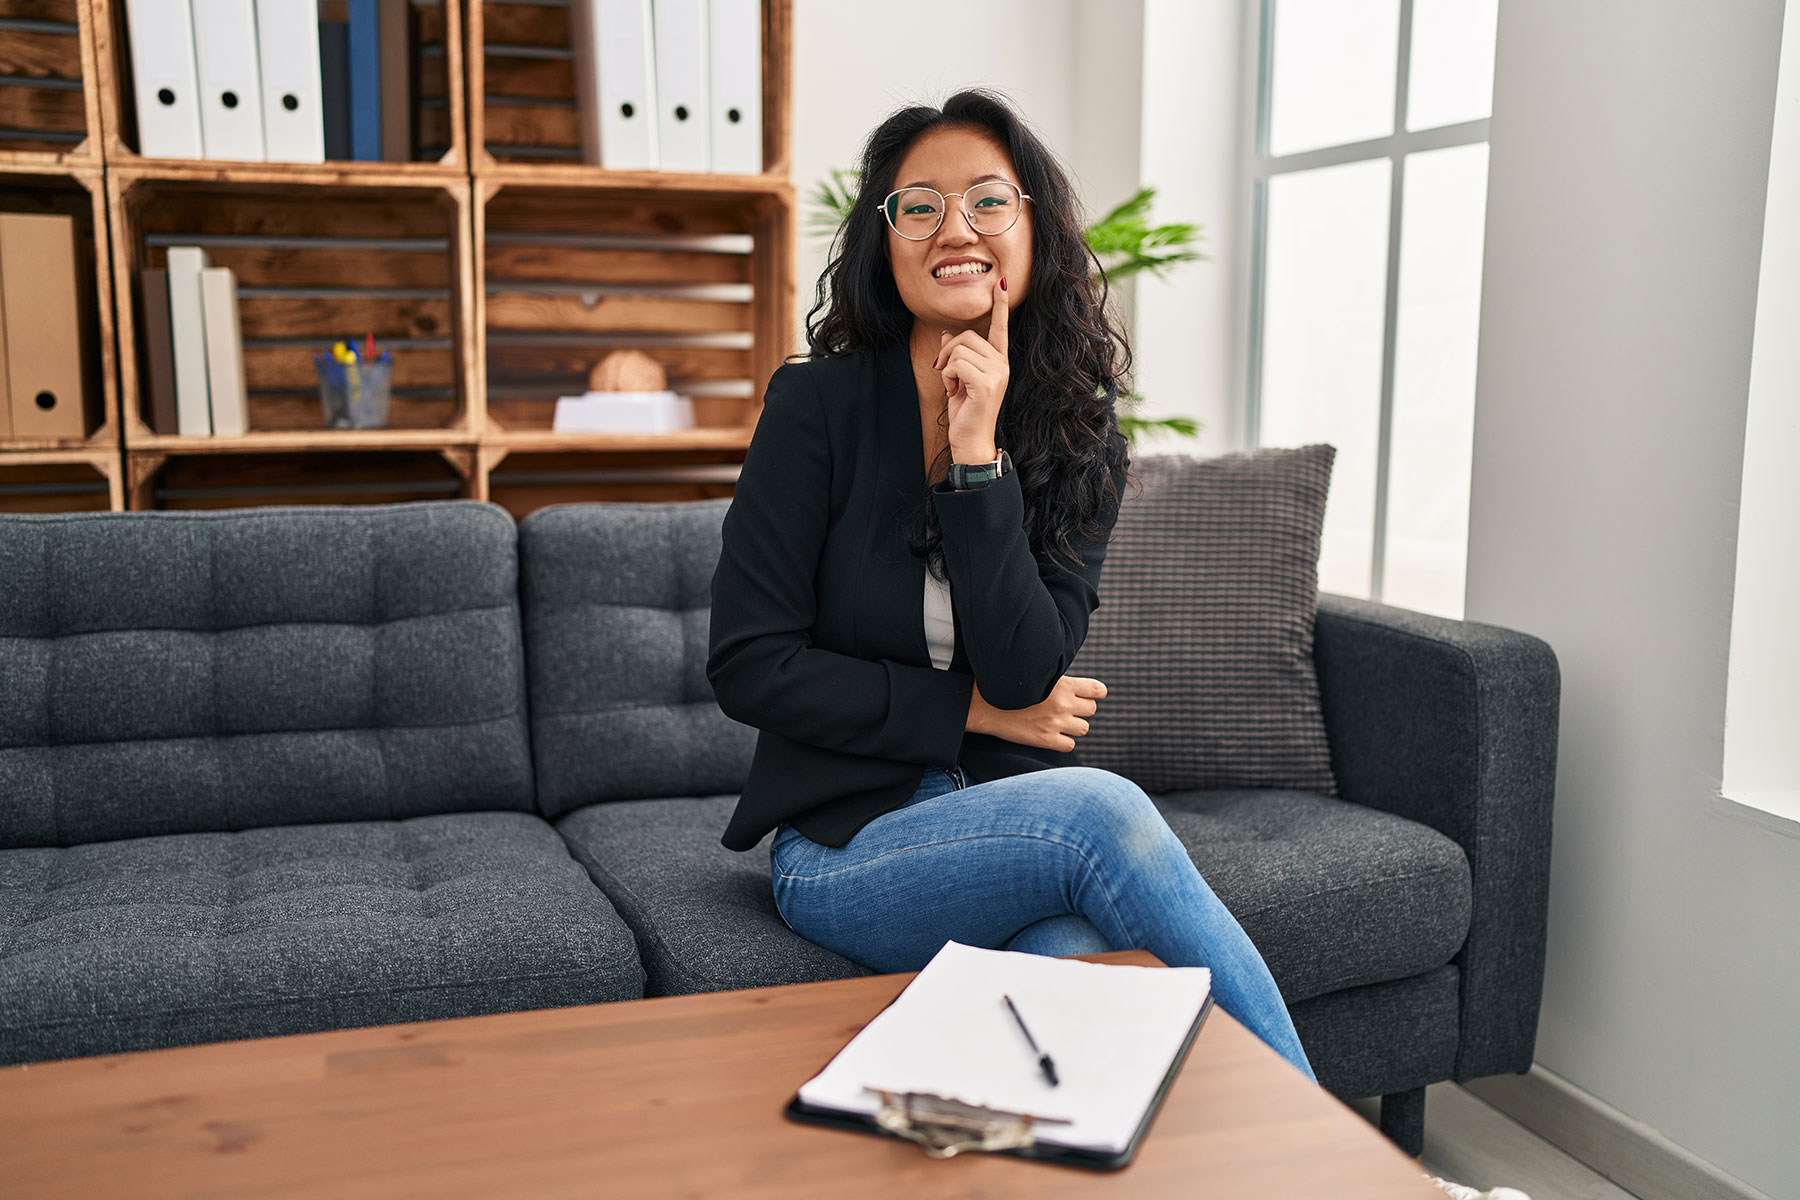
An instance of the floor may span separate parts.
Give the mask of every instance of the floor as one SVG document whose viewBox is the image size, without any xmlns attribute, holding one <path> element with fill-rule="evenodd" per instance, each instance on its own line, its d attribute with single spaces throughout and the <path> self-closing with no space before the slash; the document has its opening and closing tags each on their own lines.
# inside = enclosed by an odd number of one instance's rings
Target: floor
<svg viewBox="0 0 1800 1200">
<path fill-rule="evenodd" d="M 1444 1082 L 1427 1088 L 1425 1142 L 1422 1160 L 1424 1170 L 1459 1183 L 1485 1188 L 1504 1185 L 1522 1190 L 1533 1200 L 1637 1200 L 1627 1192 L 1454 1083 Z M 1378 1118 L 1378 1100 L 1353 1101 L 1350 1106 L 1373 1123 Z"/>
</svg>

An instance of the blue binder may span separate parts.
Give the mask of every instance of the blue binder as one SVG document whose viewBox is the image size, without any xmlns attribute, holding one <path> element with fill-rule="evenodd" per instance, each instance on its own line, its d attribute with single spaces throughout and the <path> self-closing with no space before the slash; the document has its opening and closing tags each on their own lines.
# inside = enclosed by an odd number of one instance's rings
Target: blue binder
<svg viewBox="0 0 1800 1200">
<path fill-rule="evenodd" d="M 379 76 L 379 21 L 377 0 L 348 0 L 349 110 L 352 160 L 377 161 L 382 160 L 381 141 L 381 102 Z"/>
</svg>

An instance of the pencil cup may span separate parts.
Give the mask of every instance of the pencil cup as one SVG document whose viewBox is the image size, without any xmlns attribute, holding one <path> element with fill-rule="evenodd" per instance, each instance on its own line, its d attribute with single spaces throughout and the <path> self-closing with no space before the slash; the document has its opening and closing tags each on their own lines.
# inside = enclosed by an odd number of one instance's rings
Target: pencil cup
<svg viewBox="0 0 1800 1200">
<path fill-rule="evenodd" d="M 323 355 L 315 355 L 319 393 L 325 425 L 330 428 L 386 428 L 388 421 L 392 361 L 377 360 L 342 363 Z"/>
</svg>

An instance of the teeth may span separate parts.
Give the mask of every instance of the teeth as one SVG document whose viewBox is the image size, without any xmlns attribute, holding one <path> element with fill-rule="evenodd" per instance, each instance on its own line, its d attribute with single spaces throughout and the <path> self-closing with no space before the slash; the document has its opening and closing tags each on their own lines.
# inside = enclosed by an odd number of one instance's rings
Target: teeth
<svg viewBox="0 0 1800 1200">
<path fill-rule="evenodd" d="M 989 264 L 973 263 L 963 263 L 944 268 L 934 273 L 934 277 L 941 278 L 958 274 L 985 273 L 992 268 Z"/>
</svg>

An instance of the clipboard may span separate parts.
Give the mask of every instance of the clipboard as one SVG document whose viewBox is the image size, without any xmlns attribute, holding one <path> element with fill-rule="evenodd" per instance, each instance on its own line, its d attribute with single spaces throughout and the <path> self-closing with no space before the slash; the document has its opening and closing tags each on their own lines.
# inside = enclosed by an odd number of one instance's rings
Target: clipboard
<svg viewBox="0 0 1800 1200">
<path fill-rule="evenodd" d="M 1132 1162 L 1216 1001 L 1210 989 L 1126 1145 L 1116 1153 L 1091 1148 L 1059 1145 L 1037 1140 L 1037 1129 L 1067 1122 L 986 1105 L 974 1100 L 928 1092 L 894 1092 L 865 1086 L 882 1097 L 882 1108 L 873 1116 L 806 1103 L 796 1091 L 783 1112 L 792 1121 L 914 1141 L 929 1157 L 946 1158 L 968 1151 L 999 1154 L 1096 1170 L 1119 1170 Z"/>
</svg>

